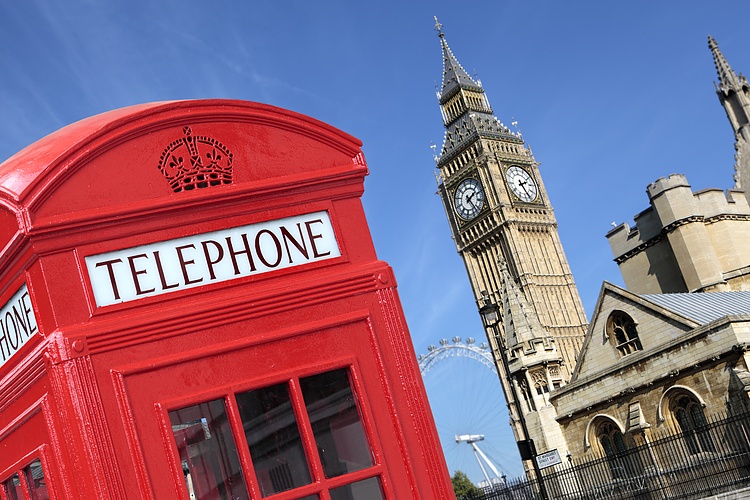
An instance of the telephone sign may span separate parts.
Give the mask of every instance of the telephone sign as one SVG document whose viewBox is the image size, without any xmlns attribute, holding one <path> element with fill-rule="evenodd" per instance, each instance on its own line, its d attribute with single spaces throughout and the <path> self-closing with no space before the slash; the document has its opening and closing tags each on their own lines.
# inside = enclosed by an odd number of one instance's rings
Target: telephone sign
<svg viewBox="0 0 750 500">
<path fill-rule="evenodd" d="M 340 253 L 330 219 L 326 211 L 226 229 L 86 257 L 86 263 L 97 305 L 102 306 L 204 285 L 306 264 L 312 262 L 338 257 Z"/>
</svg>

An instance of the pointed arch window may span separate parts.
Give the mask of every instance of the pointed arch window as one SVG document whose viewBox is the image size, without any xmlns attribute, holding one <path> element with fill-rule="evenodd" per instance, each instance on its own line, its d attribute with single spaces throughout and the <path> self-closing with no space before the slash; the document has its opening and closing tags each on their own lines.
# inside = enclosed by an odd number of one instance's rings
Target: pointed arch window
<svg viewBox="0 0 750 500">
<path fill-rule="evenodd" d="M 643 349 L 637 329 L 635 321 L 627 313 L 618 310 L 612 312 L 609 317 L 606 324 L 606 332 L 610 342 L 614 345 L 620 355 L 625 356 Z"/>
<path fill-rule="evenodd" d="M 543 398 L 545 405 L 549 405 L 549 389 L 548 384 L 544 381 L 539 381 L 535 383 L 535 389 L 538 396 L 539 394 Z"/>
<path fill-rule="evenodd" d="M 672 399 L 671 410 L 684 438 L 690 454 L 697 454 L 703 452 L 715 452 L 716 450 L 702 406 L 696 398 L 688 394 L 681 392 Z"/>
<path fill-rule="evenodd" d="M 604 452 L 606 457 L 614 457 L 625 452 L 627 449 L 622 432 L 620 432 L 619 428 L 611 422 L 606 422 L 599 425 L 597 429 L 597 438 Z"/>
<path fill-rule="evenodd" d="M 539 381 L 535 383 L 536 392 L 539 395 L 549 394 L 549 389 L 547 383 L 544 381 Z"/>
<path fill-rule="evenodd" d="M 606 420 L 598 426 L 596 430 L 596 436 L 607 461 L 613 478 L 617 479 L 625 477 L 625 470 L 620 464 L 621 458 L 626 453 L 627 449 L 623 434 L 615 424 Z"/>
<path fill-rule="evenodd" d="M 603 417 L 595 428 L 595 435 L 606 460 L 612 479 L 624 479 L 637 475 L 642 469 L 642 464 L 631 435 L 623 433 L 619 426 L 611 420 Z"/>
<path fill-rule="evenodd" d="M 536 405 L 535 405 L 529 389 L 529 386 L 525 379 L 519 378 L 515 380 L 523 398 L 526 404 L 528 411 L 536 411 Z"/>
</svg>

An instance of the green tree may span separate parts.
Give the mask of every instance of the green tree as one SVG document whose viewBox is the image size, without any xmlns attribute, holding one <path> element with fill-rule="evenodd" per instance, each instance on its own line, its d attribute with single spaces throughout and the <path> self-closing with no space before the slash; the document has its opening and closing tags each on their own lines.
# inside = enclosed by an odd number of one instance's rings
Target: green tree
<svg viewBox="0 0 750 500">
<path fill-rule="evenodd" d="M 481 493 L 481 490 L 472 483 L 464 472 L 457 470 L 451 479 L 453 488 L 457 499 L 460 500 L 466 498 L 470 498 Z"/>
</svg>

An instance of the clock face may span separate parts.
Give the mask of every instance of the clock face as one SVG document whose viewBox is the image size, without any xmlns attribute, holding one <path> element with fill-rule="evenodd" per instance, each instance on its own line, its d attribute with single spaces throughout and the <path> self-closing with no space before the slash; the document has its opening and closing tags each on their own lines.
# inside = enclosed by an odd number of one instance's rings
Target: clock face
<svg viewBox="0 0 750 500">
<path fill-rule="evenodd" d="M 455 192 L 454 199 L 455 210 L 460 217 L 466 220 L 470 220 L 476 217 L 481 211 L 485 203 L 485 194 L 479 181 L 473 178 L 467 178 L 461 182 Z"/>
<path fill-rule="evenodd" d="M 532 202 L 537 198 L 538 192 L 536 184 L 530 174 L 523 168 L 516 166 L 510 166 L 506 172 L 506 180 L 512 192 L 517 196 L 519 200 L 526 202 Z"/>
</svg>

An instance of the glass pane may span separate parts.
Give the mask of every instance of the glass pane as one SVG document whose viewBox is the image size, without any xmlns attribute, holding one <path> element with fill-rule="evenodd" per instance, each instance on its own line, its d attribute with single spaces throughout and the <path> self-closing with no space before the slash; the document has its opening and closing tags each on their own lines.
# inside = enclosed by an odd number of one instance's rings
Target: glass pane
<svg viewBox="0 0 750 500">
<path fill-rule="evenodd" d="M 606 457 L 611 457 L 615 455 L 614 449 L 611 442 L 609 435 L 603 435 L 599 436 L 599 440 Z"/>
<path fill-rule="evenodd" d="M 353 483 L 330 490 L 331 500 L 384 500 L 379 478 L 375 477 Z"/>
<path fill-rule="evenodd" d="M 236 395 L 237 402 L 251 456 L 263 497 L 311 483 L 311 478 L 295 415 L 292 407 L 287 384 L 278 384 L 273 386 L 250 391 Z"/>
<path fill-rule="evenodd" d="M 227 417 L 223 398 L 169 412 L 172 429 L 176 442 L 187 487 L 191 500 L 241 500 L 249 498 L 242 474 L 236 446 Z"/>
<path fill-rule="evenodd" d="M 613 433 L 614 442 L 617 454 L 622 454 L 627 451 L 627 447 L 624 441 L 623 433 L 617 431 Z"/>
<path fill-rule="evenodd" d="M 30 488 L 31 500 L 49 500 L 49 495 L 41 462 L 38 458 L 28 466 L 24 471 L 28 483 Z"/>
<path fill-rule="evenodd" d="M 20 481 L 18 474 L 14 474 L 11 478 L 7 480 L 3 483 L 8 500 L 23 500 L 24 498 L 23 492 L 21 488 Z"/>
<path fill-rule="evenodd" d="M 326 477 L 333 477 L 373 466 L 372 454 L 366 438 L 349 381 L 347 369 L 341 369 L 301 379 L 300 384 Z"/>
</svg>

